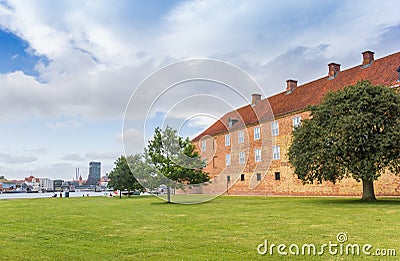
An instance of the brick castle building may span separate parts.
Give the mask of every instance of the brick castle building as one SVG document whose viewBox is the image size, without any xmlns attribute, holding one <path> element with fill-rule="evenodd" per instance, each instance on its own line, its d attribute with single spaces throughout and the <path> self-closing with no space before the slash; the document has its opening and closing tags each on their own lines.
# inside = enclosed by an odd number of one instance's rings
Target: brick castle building
<svg viewBox="0 0 400 261">
<path fill-rule="evenodd" d="M 328 182 L 304 185 L 294 174 L 286 156 L 291 140 L 292 129 L 299 124 L 302 119 L 309 117 L 309 112 L 305 110 L 308 105 L 315 105 L 321 102 L 327 92 L 340 90 L 361 80 L 368 80 L 375 85 L 383 85 L 395 88 L 400 87 L 400 52 L 375 60 L 373 51 L 362 52 L 362 63 L 352 68 L 341 71 L 340 64 L 332 63 L 328 64 L 328 74 L 320 79 L 298 86 L 296 80 L 286 80 L 286 91 L 262 100 L 260 94 L 253 94 L 251 104 L 227 113 L 199 135 L 193 141 L 202 157 L 207 163 L 204 171 L 208 172 L 212 178 L 211 186 L 204 186 L 196 193 L 216 193 L 228 190 L 227 194 L 246 195 L 330 195 L 359 196 L 362 192 L 362 184 L 350 178 L 339 181 L 335 184 Z M 400 177 L 387 173 L 379 178 L 375 183 L 375 191 L 376 195 L 400 196 Z"/>
</svg>

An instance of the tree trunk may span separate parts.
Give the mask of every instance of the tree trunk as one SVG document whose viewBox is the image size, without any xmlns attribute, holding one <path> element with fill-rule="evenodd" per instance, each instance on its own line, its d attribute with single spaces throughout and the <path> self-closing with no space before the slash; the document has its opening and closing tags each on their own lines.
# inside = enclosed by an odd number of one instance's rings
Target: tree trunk
<svg viewBox="0 0 400 261">
<path fill-rule="evenodd" d="M 170 193 L 170 187 L 171 186 L 167 185 L 167 200 L 168 198 L 167 202 L 170 203 L 171 203 L 171 199 L 170 201 L 171 198 Z"/>
<path fill-rule="evenodd" d="M 362 180 L 363 186 L 363 191 L 362 200 L 367 201 L 375 201 L 376 199 L 374 191 L 374 186 L 373 181 L 367 180 Z"/>
<path fill-rule="evenodd" d="M 120 189 L 119 197 L 121 198 L 122 191 Z"/>
</svg>

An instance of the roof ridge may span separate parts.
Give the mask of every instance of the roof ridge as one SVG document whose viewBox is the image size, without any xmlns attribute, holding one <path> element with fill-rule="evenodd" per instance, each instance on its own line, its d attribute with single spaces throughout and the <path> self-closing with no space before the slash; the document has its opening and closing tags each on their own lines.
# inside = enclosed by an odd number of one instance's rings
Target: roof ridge
<svg viewBox="0 0 400 261">
<path fill-rule="evenodd" d="M 360 80 L 370 80 L 373 84 L 378 85 L 378 84 L 392 86 L 397 81 L 398 77 L 397 69 L 400 65 L 400 52 L 396 52 L 374 60 L 371 65 L 363 68 L 362 63 L 339 72 L 335 78 L 329 80 L 328 75 L 319 78 L 298 86 L 294 91 L 289 94 L 285 91 L 272 95 L 261 100 L 254 108 L 258 108 L 268 101 L 269 104 L 275 117 L 305 109 L 309 105 L 314 105 L 322 101 L 324 95 L 329 91 L 336 91 L 350 85 L 354 84 Z M 253 115 L 241 115 L 247 113 L 257 115 L 250 103 L 226 113 L 214 123 L 193 139 L 195 141 L 206 135 L 214 135 L 223 132 L 228 131 L 229 128 L 221 121 L 233 113 L 239 114 L 243 118 L 244 125 L 253 124 L 255 119 L 258 121 L 264 117 L 256 117 L 257 119 L 252 118 Z M 387 69 L 392 66 L 391 70 Z"/>
</svg>

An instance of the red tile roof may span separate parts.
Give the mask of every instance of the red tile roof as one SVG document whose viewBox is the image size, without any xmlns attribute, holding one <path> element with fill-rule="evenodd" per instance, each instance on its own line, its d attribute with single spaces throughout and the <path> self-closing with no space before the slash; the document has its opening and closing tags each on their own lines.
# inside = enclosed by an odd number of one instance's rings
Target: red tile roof
<svg viewBox="0 0 400 261">
<path fill-rule="evenodd" d="M 297 87 L 292 93 L 287 94 L 286 91 L 262 100 L 254 106 L 248 105 L 227 113 L 199 135 L 192 140 L 197 141 L 202 137 L 208 135 L 213 136 L 219 133 L 227 131 L 229 118 L 239 120 L 231 127 L 234 128 L 246 125 L 255 124 L 266 118 L 270 118 L 272 114 L 271 108 L 275 117 L 284 115 L 289 113 L 303 110 L 309 105 L 315 105 L 320 103 L 327 92 L 332 91 L 338 91 L 346 86 L 354 84 L 361 80 L 368 80 L 375 85 L 382 85 L 391 86 L 398 85 L 398 74 L 397 70 L 400 65 L 400 52 L 398 52 L 373 61 L 371 65 L 365 68 L 359 65 L 349 69 L 339 72 L 335 78 L 330 80 L 327 76 Z"/>
<path fill-rule="evenodd" d="M 35 182 L 39 182 L 39 178 L 35 178 L 32 174 L 31 176 L 25 178 L 24 181 L 31 182 L 33 182 L 33 179 Z"/>
</svg>

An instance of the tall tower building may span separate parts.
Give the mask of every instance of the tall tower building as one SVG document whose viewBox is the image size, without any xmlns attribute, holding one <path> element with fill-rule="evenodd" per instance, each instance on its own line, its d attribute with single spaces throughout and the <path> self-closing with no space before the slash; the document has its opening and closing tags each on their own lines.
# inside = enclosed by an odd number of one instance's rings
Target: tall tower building
<svg viewBox="0 0 400 261">
<path fill-rule="evenodd" d="M 89 162 L 89 175 L 86 184 L 89 185 L 97 185 L 100 180 L 101 170 L 101 162 Z"/>
</svg>

